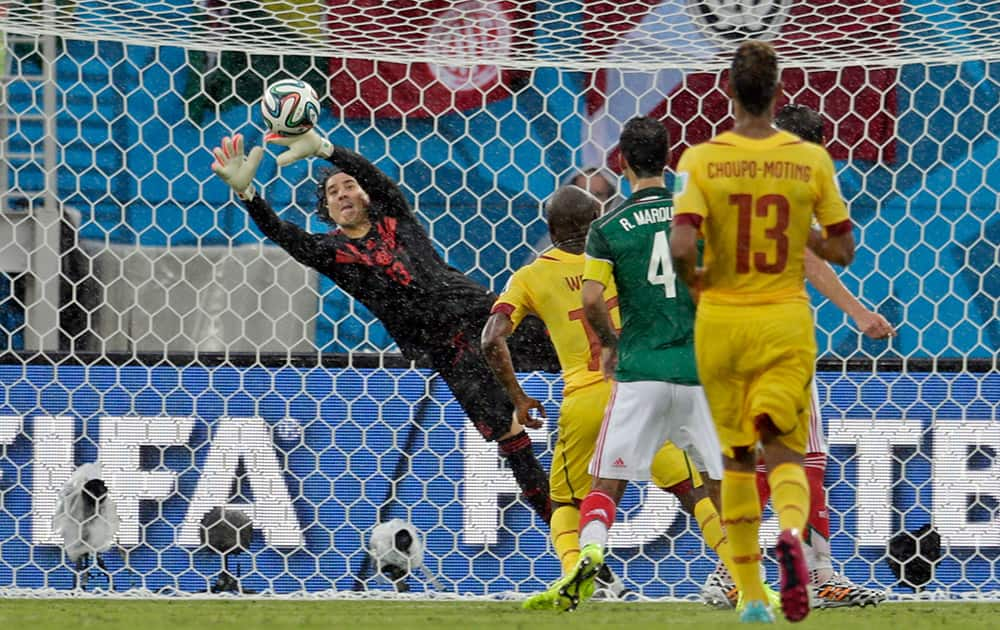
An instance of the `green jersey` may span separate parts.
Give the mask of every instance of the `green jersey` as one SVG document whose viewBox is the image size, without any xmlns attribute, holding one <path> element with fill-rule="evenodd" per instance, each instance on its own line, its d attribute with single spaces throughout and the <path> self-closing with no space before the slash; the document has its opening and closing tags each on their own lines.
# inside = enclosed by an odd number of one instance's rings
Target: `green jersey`
<svg viewBox="0 0 1000 630">
<path fill-rule="evenodd" d="M 616 380 L 623 382 L 649 380 L 664 381 L 687 385 L 699 383 L 694 356 L 694 329 L 695 307 L 687 288 L 674 272 L 669 246 L 673 208 L 671 193 L 665 188 L 645 188 L 630 197 L 625 203 L 592 223 L 587 237 L 585 279 L 595 280 L 609 287 L 612 277 L 617 287 L 622 324 Z"/>
</svg>

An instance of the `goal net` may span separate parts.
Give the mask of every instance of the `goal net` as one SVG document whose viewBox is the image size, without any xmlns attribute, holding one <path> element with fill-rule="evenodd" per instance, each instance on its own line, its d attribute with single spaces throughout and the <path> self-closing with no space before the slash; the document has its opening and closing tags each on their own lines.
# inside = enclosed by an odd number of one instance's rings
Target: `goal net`
<svg viewBox="0 0 1000 630">
<path fill-rule="evenodd" d="M 1000 380 L 996 372 L 1000 287 L 1000 2 L 927 0 L 282 0 L 26 1 L 0 4 L 0 266 L 0 593 L 52 594 L 73 590 L 179 594 L 231 589 L 281 595 L 393 590 L 366 552 L 371 529 L 396 517 L 412 523 L 423 540 L 425 569 L 402 579 L 411 591 L 491 595 L 537 591 L 560 573 L 543 527 L 516 498 L 514 481 L 433 372 L 403 360 L 383 327 L 328 279 L 302 267 L 261 235 L 226 186 L 212 175 L 210 150 L 223 135 L 241 131 L 252 145 L 263 140 L 258 100 L 267 81 L 305 78 L 323 98 L 319 128 L 336 143 L 358 150 L 397 180 L 447 262 L 496 291 L 547 243 L 542 202 L 564 181 L 584 182 L 612 205 L 628 192 L 618 173 L 617 138 L 624 120 L 640 113 L 662 118 L 670 129 L 673 156 L 732 124 L 726 98 L 726 58 L 736 42 L 752 36 L 774 41 L 783 61 L 783 102 L 805 103 L 819 110 L 859 239 L 857 261 L 841 275 L 848 289 L 898 327 L 890 343 L 867 340 L 838 308 L 816 295 L 820 402 L 830 447 L 827 477 L 834 567 L 856 582 L 901 597 L 920 591 L 953 598 L 995 596 L 1000 572 Z M 628 491 L 610 542 L 609 564 L 634 592 L 646 597 L 693 597 L 716 562 L 672 496 L 639 484 Z M 52 522 L 61 490 L 80 465 L 98 462 L 120 524 L 110 548 L 78 564 L 68 558 Z M 258 174 L 258 184 L 283 218 L 317 232 L 314 165 L 303 162 L 278 171 L 271 153 Z M 899 579 L 890 566 L 889 540 L 927 525 L 941 538 L 939 560 L 926 546 L 908 566 L 932 562 L 930 580 Z M 245 516 L 252 534 L 243 546 L 206 544 L 218 514 Z M 562 392 L 558 374 L 522 373 L 527 388 L 555 417 Z M 552 426 L 532 436 L 548 465 Z M 764 542 L 777 528 L 768 511 Z"/>
</svg>

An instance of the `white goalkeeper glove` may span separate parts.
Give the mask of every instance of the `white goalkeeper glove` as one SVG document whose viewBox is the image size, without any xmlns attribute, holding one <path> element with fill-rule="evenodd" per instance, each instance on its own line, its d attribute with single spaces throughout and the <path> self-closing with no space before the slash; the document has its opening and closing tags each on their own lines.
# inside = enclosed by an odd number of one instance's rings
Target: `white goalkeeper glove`
<svg viewBox="0 0 1000 630">
<path fill-rule="evenodd" d="M 215 160 L 211 169 L 224 181 L 244 200 L 252 199 L 255 193 L 253 185 L 253 180 L 263 156 L 263 148 L 254 146 L 247 157 L 244 150 L 244 140 L 242 134 L 236 134 L 231 137 L 224 137 L 219 147 L 212 150 Z"/>
<path fill-rule="evenodd" d="M 327 158 L 333 153 L 333 144 L 321 136 L 314 130 L 310 130 L 305 133 L 294 136 L 287 136 L 277 133 L 270 133 L 265 136 L 265 142 L 287 147 L 289 148 L 277 156 L 277 165 L 286 166 L 301 159 L 315 156 Z"/>
</svg>

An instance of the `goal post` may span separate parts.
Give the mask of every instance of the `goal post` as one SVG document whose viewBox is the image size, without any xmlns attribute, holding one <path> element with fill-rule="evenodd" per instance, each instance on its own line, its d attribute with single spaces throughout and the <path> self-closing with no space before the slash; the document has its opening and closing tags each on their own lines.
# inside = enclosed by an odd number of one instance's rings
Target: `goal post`
<svg viewBox="0 0 1000 630">
<path fill-rule="evenodd" d="M 266 82 L 291 76 L 309 81 L 324 101 L 318 127 L 334 142 L 360 151 L 398 181 L 445 260 L 495 292 L 547 242 L 542 205 L 555 189 L 582 171 L 603 179 L 610 204 L 628 193 L 618 173 L 617 134 L 627 118 L 644 113 L 664 120 L 672 139 L 672 166 L 683 150 L 732 124 L 725 94 L 727 54 L 745 36 L 771 39 L 782 57 L 783 102 L 805 103 L 819 110 L 858 237 L 857 261 L 840 275 L 849 289 L 896 325 L 900 335 L 887 343 L 865 339 L 836 307 L 813 294 L 820 354 L 817 382 L 831 449 L 827 473 L 834 566 L 856 582 L 903 597 L 915 592 L 891 571 L 887 548 L 893 536 L 931 524 L 941 537 L 942 556 L 926 589 L 946 598 L 995 597 L 1000 543 L 1000 434 L 999 321 L 1000 277 L 1000 3 L 904 0 L 624 0 L 376 0 L 69 2 L 25 1 L 0 9 L 5 46 L 0 84 L 0 393 L 0 594 L 54 595 L 77 589 L 168 595 L 210 591 L 226 566 L 201 540 L 202 519 L 216 507 L 241 512 L 253 522 L 250 549 L 232 555 L 227 567 L 246 591 L 279 595 L 321 595 L 354 590 L 395 591 L 366 556 L 367 537 L 377 524 L 402 517 L 424 538 L 427 570 L 447 593 L 495 596 L 536 591 L 560 572 L 545 529 L 516 498 L 517 488 L 494 448 L 478 436 L 439 377 L 402 359 L 382 325 L 328 279 L 304 268 L 266 240 L 210 168 L 210 150 L 223 135 L 241 131 L 253 145 L 263 142 L 258 100 Z M 716 563 L 673 497 L 638 484 L 628 491 L 611 538 L 610 565 L 642 597 L 692 597 Z M 116 540 L 97 565 L 79 568 L 65 558 L 51 523 L 60 490 L 79 465 L 100 463 L 121 521 Z M 256 181 L 282 217 L 314 231 L 327 229 L 314 214 L 317 165 L 304 162 L 279 170 L 269 149 Z M 558 374 L 522 373 L 527 390 L 556 418 L 562 390 Z M 32 284 L 52 278 L 59 259 L 59 298 L 49 291 L 40 303 L 58 316 L 38 319 Z M 547 466 L 555 436 L 542 429 L 531 435 Z M 430 578 L 415 571 L 405 582 L 416 593 L 438 590 Z M 767 512 L 763 537 L 773 536 L 773 517 Z"/>
</svg>

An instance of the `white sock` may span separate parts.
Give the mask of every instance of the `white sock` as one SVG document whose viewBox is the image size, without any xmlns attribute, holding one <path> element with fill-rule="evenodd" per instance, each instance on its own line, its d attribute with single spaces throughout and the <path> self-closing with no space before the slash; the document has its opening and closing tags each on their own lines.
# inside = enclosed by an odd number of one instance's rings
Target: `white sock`
<svg viewBox="0 0 1000 630">
<path fill-rule="evenodd" d="M 608 529 L 604 523 L 595 518 L 586 524 L 580 533 L 579 541 L 581 549 L 589 544 L 598 544 L 602 550 L 606 547 L 608 536 Z"/>
</svg>

